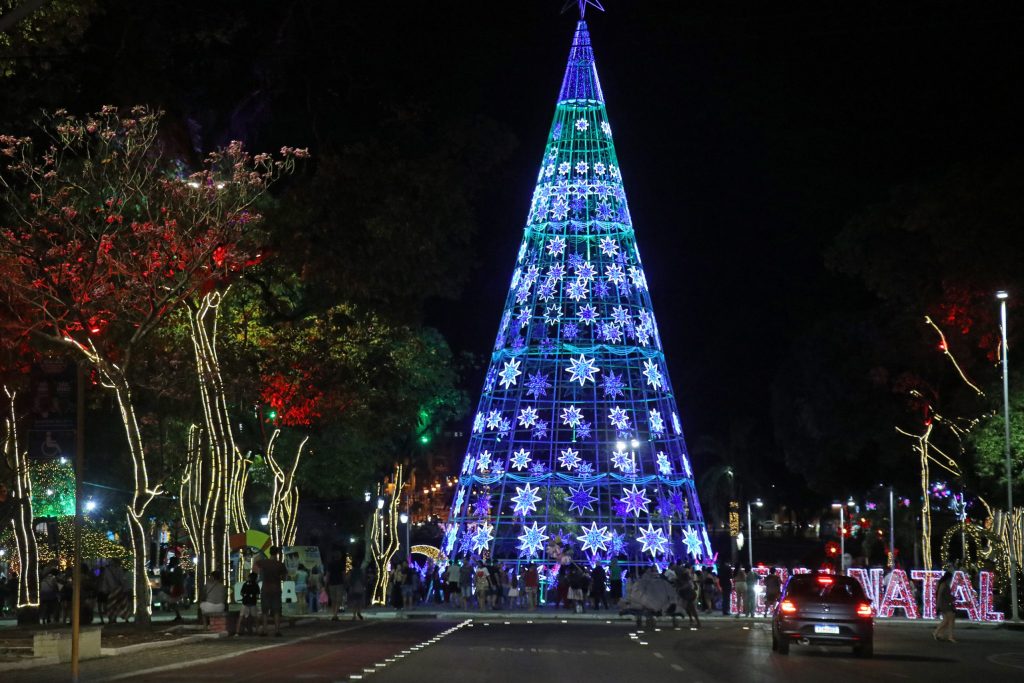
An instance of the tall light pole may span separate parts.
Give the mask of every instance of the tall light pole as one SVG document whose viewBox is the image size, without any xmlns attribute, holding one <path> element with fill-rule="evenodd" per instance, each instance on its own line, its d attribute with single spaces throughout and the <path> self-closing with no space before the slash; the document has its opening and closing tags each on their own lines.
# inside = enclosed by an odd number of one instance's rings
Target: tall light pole
<svg viewBox="0 0 1024 683">
<path fill-rule="evenodd" d="M 406 512 L 401 512 L 399 518 L 400 522 L 405 526 L 405 561 L 407 564 L 411 556 L 410 533 L 410 526 L 411 522 L 409 514 Z"/>
<path fill-rule="evenodd" d="M 889 554 L 889 568 L 895 568 L 895 551 L 894 528 L 894 491 L 893 486 L 889 485 L 889 505 L 890 513 L 889 536 L 890 543 Z"/>
<path fill-rule="evenodd" d="M 1012 490 L 1013 482 L 1012 472 L 1011 449 L 1008 376 L 1008 345 L 1007 306 L 1008 292 L 1002 290 L 997 292 L 996 296 L 1000 303 L 1000 309 L 1002 340 L 1003 387 L 1004 409 L 1005 457 L 1005 465 L 1007 481 L 1007 510 L 1008 550 L 1010 561 L 1011 615 L 1014 622 L 1019 622 L 1019 616 L 1017 586 L 1017 571 L 1015 551 L 1013 504 Z"/>
<path fill-rule="evenodd" d="M 845 552 L 845 510 L 846 504 L 841 502 L 836 502 L 832 504 L 832 509 L 839 509 L 839 518 L 840 524 L 839 528 L 840 542 L 839 574 L 843 575 Z"/>
<path fill-rule="evenodd" d="M 751 509 L 752 504 L 758 507 L 763 507 L 763 502 L 759 499 L 747 502 L 748 530 L 748 561 L 749 567 L 753 569 L 753 555 L 752 551 L 753 539 L 753 533 Z"/>
</svg>

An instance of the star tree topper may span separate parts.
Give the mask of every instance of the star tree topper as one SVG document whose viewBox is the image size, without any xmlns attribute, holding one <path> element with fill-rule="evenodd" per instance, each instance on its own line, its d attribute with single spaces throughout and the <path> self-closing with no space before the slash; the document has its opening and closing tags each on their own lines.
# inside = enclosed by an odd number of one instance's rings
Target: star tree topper
<svg viewBox="0 0 1024 683">
<path fill-rule="evenodd" d="M 605 11 L 600 1 L 601 0 L 568 0 L 563 7 L 562 12 L 563 13 L 569 9 L 574 5 L 577 5 L 579 9 L 580 18 L 583 19 L 585 15 L 586 8 L 588 5 L 594 7 L 598 10 Z"/>
</svg>

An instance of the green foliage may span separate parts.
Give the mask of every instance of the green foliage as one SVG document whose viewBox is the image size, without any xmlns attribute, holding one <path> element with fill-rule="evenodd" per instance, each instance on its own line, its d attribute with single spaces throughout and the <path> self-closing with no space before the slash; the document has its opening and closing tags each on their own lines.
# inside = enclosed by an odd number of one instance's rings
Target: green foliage
<svg viewBox="0 0 1024 683">
<path fill-rule="evenodd" d="M 50 462 L 34 462 L 30 465 L 33 491 L 32 502 L 35 517 L 62 517 L 75 514 L 75 479 L 74 470 L 71 463 Z"/>
<path fill-rule="evenodd" d="M 47 56 L 64 52 L 76 42 L 89 26 L 97 5 L 97 0 L 46 0 L 42 2 L 33 2 L 29 0 L 0 0 L 0 17 L 5 17 L 29 5 L 36 5 L 27 16 L 4 31 L 0 31 L 0 78 L 6 78 L 24 70 L 24 65 L 30 57 Z M 40 78 L 49 70 L 50 64 L 46 59 L 33 59 L 34 69 L 29 69 L 31 75 Z"/>
<path fill-rule="evenodd" d="M 969 434 L 967 442 L 968 450 L 972 453 L 974 462 L 974 473 L 979 479 L 978 486 L 991 502 L 1004 501 L 1006 484 L 1005 455 L 1005 419 L 1001 401 L 1002 395 L 1001 387 L 993 386 L 992 399 L 998 396 L 1000 400 L 993 400 L 993 410 L 981 417 L 979 423 Z M 1024 390 L 1014 383 L 1011 387 L 1010 400 L 1010 435 L 1011 459 L 1014 475 L 1014 487 L 1015 503 L 1023 499 L 1024 489 L 1021 485 L 1020 474 L 1024 465 Z"/>
</svg>

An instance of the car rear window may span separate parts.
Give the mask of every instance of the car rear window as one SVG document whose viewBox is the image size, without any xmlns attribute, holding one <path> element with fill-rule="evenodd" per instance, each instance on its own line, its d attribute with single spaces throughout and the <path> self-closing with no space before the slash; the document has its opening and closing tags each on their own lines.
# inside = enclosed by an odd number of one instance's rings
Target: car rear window
<svg viewBox="0 0 1024 683">
<path fill-rule="evenodd" d="M 786 597 L 801 599 L 815 599 L 830 602 L 853 602 L 866 599 L 859 583 L 852 579 L 841 577 L 835 577 L 832 583 L 824 584 L 819 582 L 816 578 L 793 577 L 788 584 L 786 590 Z"/>
</svg>

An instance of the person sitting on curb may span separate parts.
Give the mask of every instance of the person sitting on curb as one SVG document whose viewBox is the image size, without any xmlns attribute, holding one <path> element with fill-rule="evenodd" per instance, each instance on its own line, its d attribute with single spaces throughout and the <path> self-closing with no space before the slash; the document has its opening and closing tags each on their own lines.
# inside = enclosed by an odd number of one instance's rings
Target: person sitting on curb
<svg viewBox="0 0 1024 683">
<path fill-rule="evenodd" d="M 216 614 L 223 614 L 226 610 L 227 594 L 225 585 L 220 571 L 213 571 L 209 573 L 208 579 L 203 589 L 203 599 L 200 603 L 201 620 L 205 628 L 209 626 L 209 616 Z"/>
</svg>

